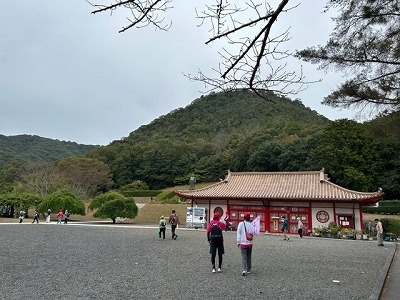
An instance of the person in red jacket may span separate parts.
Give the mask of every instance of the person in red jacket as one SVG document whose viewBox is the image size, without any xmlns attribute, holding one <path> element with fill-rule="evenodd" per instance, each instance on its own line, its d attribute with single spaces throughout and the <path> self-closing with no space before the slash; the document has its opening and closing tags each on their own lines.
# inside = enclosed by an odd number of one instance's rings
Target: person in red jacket
<svg viewBox="0 0 400 300">
<path fill-rule="evenodd" d="M 209 249 L 209 253 L 211 254 L 212 272 L 215 273 L 216 271 L 216 255 L 218 250 L 218 272 L 221 272 L 224 249 L 223 237 L 222 233 L 225 229 L 225 224 L 219 220 L 221 216 L 217 211 L 214 215 L 213 220 L 208 224 L 207 229 L 207 239 L 209 243 L 210 248 Z"/>
</svg>

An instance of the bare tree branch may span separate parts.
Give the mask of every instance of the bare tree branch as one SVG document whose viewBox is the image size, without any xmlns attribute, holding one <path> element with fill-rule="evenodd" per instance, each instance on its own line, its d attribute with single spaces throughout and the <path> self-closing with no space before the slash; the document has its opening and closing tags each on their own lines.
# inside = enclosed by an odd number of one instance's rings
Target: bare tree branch
<svg viewBox="0 0 400 300">
<path fill-rule="evenodd" d="M 226 44 L 219 53 L 222 59 L 217 68 L 213 68 L 214 76 L 206 76 L 200 69 L 197 76 L 185 74 L 190 80 L 203 82 L 208 90 L 218 90 L 249 89 L 258 94 L 263 94 L 263 91 L 274 91 L 281 94 L 295 94 L 306 88 L 308 84 L 316 81 L 305 81 L 302 69 L 298 73 L 287 70 L 288 66 L 286 59 L 292 57 L 292 53 L 286 50 L 280 50 L 284 43 L 290 40 L 288 31 L 272 35 L 272 29 L 276 27 L 275 25 L 279 16 L 297 7 L 299 4 L 287 8 L 289 0 L 280 0 L 275 9 L 265 0 L 249 0 L 239 5 L 230 0 L 209 0 L 204 5 L 205 9 L 199 12 L 196 8 L 196 17 L 200 22 L 199 26 L 210 24 L 212 35 L 205 44 L 207 45 L 218 40 L 225 40 Z M 118 8 L 125 8 L 131 11 L 133 18 L 127 20 L 131 23 L 119 31 L 123 32 L 135 26 L 138 28 L 150 25 L 162 30 L 167 30 L 170 26 L 162 25 L 164 20 L 158 15 L 166 12 L 172 0 L 135 0 L 119 1 L 115 0 L 115 3 L 107 5 L 103 4 L 90 4 L 96 8 L 92 14 L 107 11 L 113 11 Z"/>
</svg>

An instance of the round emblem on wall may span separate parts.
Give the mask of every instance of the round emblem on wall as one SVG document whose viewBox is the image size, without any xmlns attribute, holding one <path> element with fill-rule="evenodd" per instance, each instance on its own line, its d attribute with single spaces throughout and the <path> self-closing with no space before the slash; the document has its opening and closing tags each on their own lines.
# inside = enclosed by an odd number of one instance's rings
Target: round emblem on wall
<svg viewBox="0 0 400 300">
<path fill-rule="evenodd" d="M 316 218 L 320 223 L 324 223 L 328 222 L 329 218 L 329 216 L 328 212 L 324 211 L 325 210 L 321 210 L 316 213 Z"/>
</svg>

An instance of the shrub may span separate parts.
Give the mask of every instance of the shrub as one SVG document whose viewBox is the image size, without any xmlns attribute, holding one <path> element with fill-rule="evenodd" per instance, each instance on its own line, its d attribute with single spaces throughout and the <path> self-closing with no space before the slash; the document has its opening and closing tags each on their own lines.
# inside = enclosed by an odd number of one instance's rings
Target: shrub
<svg viewBox="0 0 400 300">
<path fill-rule="evenodd" d="M 338 233 L 340 229 L 340 225 L 339 227 L 335 222 L 330 222 L 328 225 L 328 230 L 331 235 L 336 236 Z"/>
<path fill-rule="evenodd" d="M 368 206 L 363 207 L 363 212 L 367 213 L 380 214 L 392 214 L 392 215 L 396 214 L 400 214 L 400 200 L 385 200 L 379 202 L 379 206 L 378 207 Z"/>
<path fill-rule="evenodd" d="M 396 235 L 396 236 L 400 235 L 400 220 L 399 220 L 392 218 L 383 218 L 379 220 L 382 222 L 384 233 L 392 233 Z"/>
<path fill-rule="evenodd" d="M 178 196 L 176 196 L 174 191 L 164 191 L 160 193 L 156 196 L 156 200 L 157 202 L 166 203 L 179 203 L 180 199 Z"/>
</svg>

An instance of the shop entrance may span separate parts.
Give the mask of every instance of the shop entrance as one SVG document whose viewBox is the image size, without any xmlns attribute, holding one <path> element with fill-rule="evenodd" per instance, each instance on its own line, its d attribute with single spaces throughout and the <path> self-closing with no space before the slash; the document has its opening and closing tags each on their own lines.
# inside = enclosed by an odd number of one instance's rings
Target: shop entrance
<svg viewBox="0 0 400 300">
<path fill-rule="evenodd" d="M 310 221 L 309 220 L 309 209 L 305 207 L 289 207 L 291 208 L 283 207 L 271 207 L 270 212 L 270 222 L 269 227 L 270 225 L 269 231 L 272 233 L 281 233 L 282 223 L 281 217 L 284 216 L 287 218 L 289 227 L 288 233 L 293 234 L 297 234 L 297 228 L 298 222 L 297 218 L 300 218 L 303 224 L 303 235 L 308 235 L 310 231 L 309 228 Z"/>
</svg>

